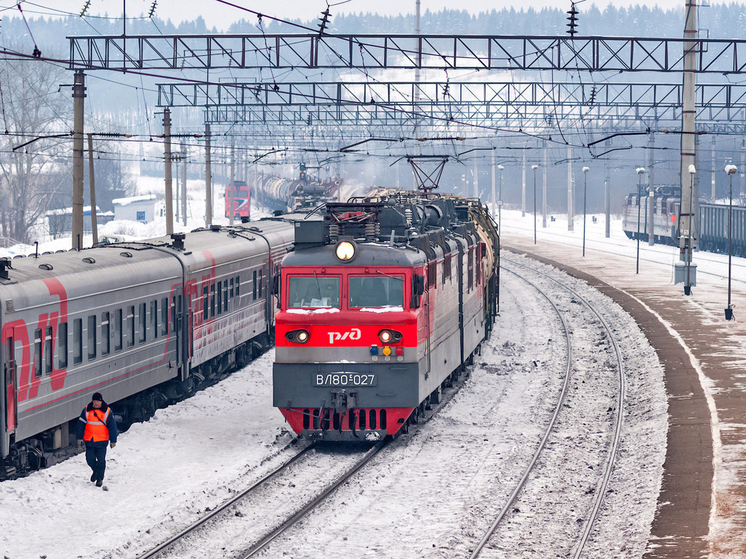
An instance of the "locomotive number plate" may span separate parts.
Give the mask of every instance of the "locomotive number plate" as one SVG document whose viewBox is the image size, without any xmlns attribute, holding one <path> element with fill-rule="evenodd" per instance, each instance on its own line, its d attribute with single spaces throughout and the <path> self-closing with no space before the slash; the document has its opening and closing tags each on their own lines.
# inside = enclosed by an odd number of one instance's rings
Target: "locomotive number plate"
<svg viewBox="0 0 746 559">
<path fill-rule="evenodd" d="M 327 373 L 323 374 L 318 374 L 314 375 L 314 382 L 315 386 L 349 386 L 353 387 L 372 386 L 377 386 L 377 379 L 375 374 L 355 373 Z"/>
</svg>

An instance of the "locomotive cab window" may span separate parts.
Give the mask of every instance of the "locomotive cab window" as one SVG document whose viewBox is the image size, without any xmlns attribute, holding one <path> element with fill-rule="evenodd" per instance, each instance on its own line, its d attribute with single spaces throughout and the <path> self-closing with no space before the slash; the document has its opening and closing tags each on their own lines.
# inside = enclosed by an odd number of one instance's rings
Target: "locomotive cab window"
<svg viewBox="0 0 746 559">
<path fill-rule="evenodd" d="M 388 306 L 403 307 L 403 292 L 404 280 L 403 276 L 386 276 L 379 275 L 375 276 L 353 276 L 349 278 L 350 308 L 375 307 L 384 307 Z"/>
<path fill-rule="evenodd" d="M 288 281 L 288 308 L 303 308 L 340 307 L 340 277 L 311 277 L 291 276 Z"/>
</svg>

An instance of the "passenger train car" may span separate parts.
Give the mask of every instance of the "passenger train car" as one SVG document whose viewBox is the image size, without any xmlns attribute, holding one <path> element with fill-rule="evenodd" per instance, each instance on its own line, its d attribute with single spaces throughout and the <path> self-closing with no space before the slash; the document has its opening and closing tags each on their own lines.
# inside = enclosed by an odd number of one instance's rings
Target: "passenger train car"
<svg viewBox="0 0 746 559">
<path fill-rule="evenodd" d="M 711 252 L 728 253 L 729 238 L 733 255 L 746 256 L 746 207 L 737 205 L 732 206 L 731 230 L 729 235 L 729 206 L 724 204 L 713 204 L 700 202 L 699 248 Z M 652 232 L 655 242 L 677 246 L 679 237 L 678 221 L 680 210 L 680 189 L 670 188 L 656 188 L 652 203 L 654 212 L 653 227 Z M 650 233 L 650 226 L 647 218 L 651 200 L 646 194 L 639 202 L 637 192 L 626 196 L 623 217 L 623 230 L 630 239 L 640 238 L 647 241 Z M 638 209 L 640 226 L 638 231 Z"/>
<path fill-rule="evenodd" d="M 257 350 L 271 346 L 275 309 L 272 287 L 281 259 L 292 248 L 293 228 L 288 222 L 263 221 L 240 226 L 203 229 L 142 242 L 118 243 L 84 250 L 0 260 L 0 362 L 2 366 L 0 405 L 0 480 L 51 464 L 72 453 L 70 430 L 94 391 L 102 392 L 124 424 L 143 418 L 168 401 L 181 398 L 200 385 L 251 359 Z"/>
<path fill-rule="evenodd" d="M 296 433 L 323 440 L 377 440 L 406 430 L 428 405 L 439 401 L 441 389 L 453 381 L 489 333 L 496 317 L 499 285 L 499 237 L 487 209 L 477 200 L 385 190 L 343 203 L 329 203 L 320 219 L 295 222 L 295 250 L 282 259 L 280 309 L 276 317 L 276 359 L 273 370 L 273 402 Z"/>
</svg>

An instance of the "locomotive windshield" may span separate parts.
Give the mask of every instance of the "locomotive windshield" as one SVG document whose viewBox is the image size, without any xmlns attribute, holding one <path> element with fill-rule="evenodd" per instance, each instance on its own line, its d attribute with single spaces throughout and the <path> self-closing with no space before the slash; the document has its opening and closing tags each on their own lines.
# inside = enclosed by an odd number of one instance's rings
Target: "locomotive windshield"
<svg viewBox="0 0 746 559">
<path fill-rule="evenodd" d="M 394 306 L 403 307 L 403 289 L 404 281 L 402 276 L 383 276 L 379 277 L 363 276 L 354 276 L 349 278 L 350 307 L 354 308 L 365 307 L 375 307 Z"/>
<path fill-rule="evenodd" d="M 340 278 L 336 277 L 296 276 L 289 277 L 288 292 L 288 308 L 308 308 L 331 307 L 339 307 L 340 299 Z"/>
</svg>

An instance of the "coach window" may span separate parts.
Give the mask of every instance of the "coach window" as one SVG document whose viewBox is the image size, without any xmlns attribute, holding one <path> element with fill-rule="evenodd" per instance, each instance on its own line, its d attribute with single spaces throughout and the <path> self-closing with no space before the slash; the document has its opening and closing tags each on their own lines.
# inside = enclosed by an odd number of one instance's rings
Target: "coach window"
<svg viewBox="0 0 746 559">
<path fill-rule="evenodd" d="M 261 299 L 262 295 L 263 273 L 263 271 L 261 268 L 258 272 L 258 295 Z"/>
<path fill-rule="evenodd" d="M 66 369 L 68 365 L 68 322 L 63 322 L 58 325 L 58 342 L 57 346 L 58 358 L 58 370 Z"/>
<path fill-rule="evenodd" d="M 152 300 L 150 306 L 150 314 L 152 335 L 153 339 L 157 339 L 158 335 L 158 300 Z"/>
<path fill-rule="evenodd" d="M 221 280 L 217 284 L 217 313 L 218 315 L 222 314 L 223 310 L 222 301 L 222 289 L 223 285 Z"/>
<path fill-rule="evenodd" d="M 312 277 L 291 276 L 288 280 L 288 308 L 340 307 L 340 277 Z"/>
<path fill-rule="evenodd" d="M 474 246 L 470 246 L 468 254 L 468 290 L 471 290 L 473 286 L 473 278 L 474 256 Z"/>
<path fill-rule="evenodd" d="M 147 308 L 146 303 L 139 303 L 139 342 L 142 343 L 146 341 L 147 316 L 146 313 Z"/>
<path fill-rule="evenodd" d="M 52 326 L 47 326 L 45 330 L 44 350 L 45 372 L 47 374 L 51 374 L 53 371 L 53 330 Z"/>
<path fill-rule="evenodd" d="M 123 346 L 123 313 L 122 309 L 116 309 L 114 317 L 114 347 L 115 351 L 121 350 Z"/>
<path fill-rule="evenodd" d="M 177 315 L 176 312 L 176 297 L 172 295 L 171 300 L 171 332 L 176 332 L 177 327 L 176 326 Z"/>
<path fill-rule="evenodd" d="M 95 315 L 90 315 L 88 318 L 88 331 L 87 333 L 88 357 L 89 360 L 95 359 L 97 354 L 96 341 L 96 324 L 97 320 Z"/>
<path fill-rule="evenodd" d="M 404 281 L 402 276 L 382 276 L 350 276 L 349 282 L 350 308 L 375 307 L 384 307 L 388 306 L 399 307 L 403 307 L 403 287 Z"/>
<path fill-rule="evenodd" d="M 101 316 L 101 356 L 108 355 L 110 351 L 110 312 L 103 312 Z"/>
<path fill-rule="evenodd" d="M 230 281 L 229 298 L 232 300 L 234 297 L 234 278 L 231 278 Z"/>
<path fill-rule="evenodd" d="M 238 276 L 236 276 L 235 281 L 235 294 L 237 298 L 240 298 L 240 277 Z"/>
<path fill-rule="evenodd" d="M 208 286 L 204 286 L 203 289 L 203 320 L 206 321 L 209 317 L 209 307 L 208 290 Z"/>
<path fill-rule="evenodd" d="M 252 282 L 253 288 L 253 300 L 257 300 L 257 273 L 255 269 L 253 272 L 253 278 Z"/>
<path fill-rule="evenodd" d="M 228 281 L 226 280 L 223 285 L 223 308 L 224 312 L 228 312 L 228 297 L 229 293 L 228 288 Z"/>
<path fill-rule="evenodd" d="M 210 287 L 210 318 L 214 318 L 216 313 L 215 288 L 215 284 L 211 284 Z"/>
<path fill-rule="evenodd" d="M 135 342 L 135 306 L 129 306 L 127 310 L 127 347 L 133 347 Z"/>
<path fill-rule="evenodd" d="M 36 329 L 34 336 L 34 377 L 37 378 L 41 377 L 42 373 L 43 364 L 42 363 L 42 329 Z"/>
<path fill-rule="evenodd" d="M 82 345 L 82 319 L 75 319 L 73 323 L 73 360 L 74 364 L 78 364 L 82 363 L 83 348 Z"/>
<path fill-rule="evenodd" d="M 168 298 L 162 298 L 160 307 L 161 317 L 160 324 L 162 337 L 168 334 Z"/>
</svg>

